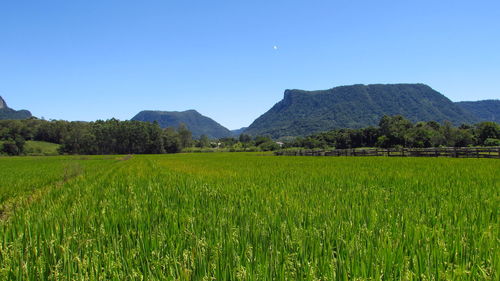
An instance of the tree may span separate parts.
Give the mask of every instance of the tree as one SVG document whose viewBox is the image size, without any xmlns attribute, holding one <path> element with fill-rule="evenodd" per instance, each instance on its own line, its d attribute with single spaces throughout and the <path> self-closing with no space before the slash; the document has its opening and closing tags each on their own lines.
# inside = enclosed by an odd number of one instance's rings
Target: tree
<svg viewBox="0 0 500 281">
<path fill-rule="evenodd" d="M 272 141 L 267 141 L 265 142 L 260 144 L 259 147 L 262 151 L 273 151 L 279 149 L 280 147 L 276 142 Z"/>
<path fill-rule="evenodd" d="M 477 128 L 478 144 L 483 145 L 488 138 L 495 139 L 500 139 L 500 126 L 498 123 L 492 122 L 482 122 L 477 125 Z"/>
<path fill-rule="evenodd" d="M 185 124 L 180 124 L 178 130 L 179 137 L 181 146 L 183 148 L 190 147 L 192 143 L 192 134 L 187 128 Z"/>
<path fill-rule="evenodd" d="M 407 141 L 407 145 L 411 147 L 423 148 L 432 146 L 432 130 L 425 126 L 416 126 L 416 127 L 409 129 L 406 137 Z"/>
<path fill-rule="evenodd" d="M 2 152 L 7 154 L 10 155 L 21 155 L 24 151 L 24 147 L 25 141 L 22 137 L 18 137 L 15 139 L 10 139 L 6 140 L 3 144 Z"/>
<path fill-rule="evenodd" d="M 485 146 L 500 146 L 500 139 L 488 138 L 487 138 L 484 143 Z"/>
<path fill-rule="evenodd" d="M 64 136 L 68 133 L 70 122 L 64 121 L 42 121 L 39 128 L 35 136 L 35 140 L 42 141 L 50 142 L 60 144 Z"/>
<path fill-rule="evenodd" d="M 391 147 L 391 144 L 389 138 L 385 135 L 383 135 L 378 137 L 376 144 L 377 147 L 387 148 Z"/>
<path fill-rule="evenodd" d="M 153 122 L 155 123 L 145 123 L 149 125 L 147 125 L 147 130 L 148 136 L 146 149 L 145 149 L 144 153 L 151 154 L 158 154 L 165 153 L 165 151 L 163 143 L 163 132 L 157 122 Z M 137 123 L 141 124 L 141 121 Z"/>
<path fill-rule="evenodd" d="M 224 137 L 219 139 L 219 143 L 221 143 L 220 147 L 224 148 L 225 147 L 231 147 L 238 143 L 238 142 L 235 138 L 231 137 Z"/>
<path fill-rule="evenodd" d="M 251 141 L 251 139 L 250 135 L 246 134 L 241 134 L 239 137 L 239 141 L 242 143 L 247 143 Z"/>
<path fill-rule="evenodd" d="M 302 140 L 302 146 L 309 149 L 318 148 L 322 148 L 326 147 L 326 143 L 317 138 L 313 137 L 308 137 Z M 268 142 L 263 142 L 266 143 Z"/>
<path fill-rule="evenodd" d="M 473 134 L 470 129 L 461 129 L 457 130 L 455 138 L 455 147 L 466 147 L 474 144 L 476 140 L 475 139 Z"/>
<path fill-rule="evenodd" d="M 455 146 L 457 134 L 456 130 L 457 131 L 449 121 L 445 121 L 442 127 L 441 126 L 441 130 L 443 137 L 444 142 L 443 145 L 450 147 Z"/>
<path fill-rule="evenodd" d="M 345 129 L 340 129 L 333 134 L 334 139 L 334 143 L 335 148 L 340 149 L 344 149 L 351 148 L 351 137 L 349 131 Z"/>
<path fill-rule="evenodd" d="M 258 146 L 263 143 L 267 142 L 272 141 L 270 137 L 266 136 L 256 136 L 254 140 L 255 146 Z"/>
<path fill-rule="evenodd" d="M 201 135 L 199 140 L 198 142 L 198 146 L 202 148 L 207 147 L 211 146 L 210 145 L 210 141 L 207 135 L 203 134 L 204 135 Z"/>
<path fill-rule="evenodd" d="M 162 137 L 163 137 L 163 141 L 164 149 L 167 153 L 177 153 L 181 151 L 182 149 L 180 138 L 178 132 L 173 128 L 168 128 L 164 129 Z"/>
<path fill-rule="evenodd" d="M 380 131 L 381 135 L 387 136 L 384 140 L 384 145 L 389 147 L 393 147 L 397 145 L 406 146 L 406 141 L 405 136 L 408 130 L 414 126 L 410 121 L 399 115 L 396 116 L 383 116 L 379 123 Z"/>
<path fill-rule="evenodd" d="M 377 139 L 379 135 L 379 130 L 376 128 L 371 126 L 364 129 L 362 129 L 363 139 L 364 146 L 368 147 L 372 147 L 376 145 Z"/>
<path fill-rule="evenodd" d="M 90 127 L 88 123 L 78 122 L 72 122 L 69 130 L 63 137 L 60 148 L 60 152 L 64 153 L 73 154 L 96 154 L 97 150 L 98 150 L 96 146 L 95 135 L 91 133 Z"/>
</svg>

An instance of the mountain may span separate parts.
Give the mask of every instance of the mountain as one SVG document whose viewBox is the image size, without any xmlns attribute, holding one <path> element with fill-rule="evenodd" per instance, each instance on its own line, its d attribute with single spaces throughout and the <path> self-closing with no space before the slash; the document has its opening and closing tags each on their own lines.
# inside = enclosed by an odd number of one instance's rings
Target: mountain
<svg viewBox="0 0 500 281">
<path fill-rule="evenodd" d="M 229 130 L 210 118 L 202 115 L 195 110 L 189 110 L 181 112 L 173 111 L 148 111 L 142 111 L 132 118 L 132 120 L 150 122 L 157 121 L 162 128 L 171 127 L 178 127 L 182 122 L 192 133 L 194 138 L 198 138 L 202 135 L 206 135 L 210 138 L 219 138 L 232 136 Z"/>
<path fill-rule="evenodd" d="M 413 122 L 434 120 L 440 122 L 447 120 L 455 124 L 468 123 L 474 123 L 478 121 L 477 117 L 455 104 L 443 95 L 424 84 L 376 84 L 372 85 L 357 85 L 336 87 L 328 90 L 311 91 L 297 90 L 285 90 L 284 98 L 252 123 L 244 133 L 252 135 L 269 135 L 274 138 L 289 136 L 304 136 L 318 132 L 341 128 L 360 128 L 378 124 L 380 118 L 384 115 L 402 115 Z"/>
<path fill-rule="evenodd" d="M 231 129 L 231 133 L 233 137 L 238 137 L 249 127 L 241 127 L 243 128 L 232 130 Z"/>
<path fill-rule="evenodd" d="M 29 111 L 25 110 L 21 110 L 17 111 L 8 107 L 4 99 L 0 96 L 0 120 L 17 119 L 27 119 L 33 116 L 31 114 Z"/>
<path fill-rule="evenodd" d="M 489 121 L 500 122 L 500 100 L 483 100 L 481 101 L 470 101 L 456 102 L 455 104 L 464 109 L 470 112 L 476 116 L 482 121 Z"/>
</svg>

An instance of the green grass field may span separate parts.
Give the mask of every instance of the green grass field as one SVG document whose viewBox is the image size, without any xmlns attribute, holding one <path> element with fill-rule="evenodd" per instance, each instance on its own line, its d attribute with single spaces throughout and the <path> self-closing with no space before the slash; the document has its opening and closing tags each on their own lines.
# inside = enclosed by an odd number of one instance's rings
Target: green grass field
<svg viewBox="0 0 500 281">
<path fill-rule="evenodd" d="M 42 155 L 49 156 L 58 155 L 58 149 L 60 145 L 52 143 L 40 141 L 27 141 L 25 145 L 25 150 L 26 154 L 31 155 Z"/>
<path fill-rule="evenodd" d="M 24 155 L 35 156 L 54 156 L 59 155 L 58 148 L 59 150 L 60 145 L 58 144 L 40 141 L 26 141 L 24 149 Z M 0 141 L 0 151 L 2 150 L 4 141 Z"/>
<path fill-rule="evenodd" d="M 500 280 L 500 161 L 493 159 L 406 158 L 281 157 L 247 153 L 211 153 L 146 156 L 73 156 L 0 158 L 0 280 Z"/>
</svg>

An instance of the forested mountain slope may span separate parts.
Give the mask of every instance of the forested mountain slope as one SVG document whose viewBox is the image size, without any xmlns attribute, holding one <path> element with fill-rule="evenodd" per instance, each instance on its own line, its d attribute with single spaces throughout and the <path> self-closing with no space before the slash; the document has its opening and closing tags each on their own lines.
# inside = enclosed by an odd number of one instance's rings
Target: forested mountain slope
<svg viewBox="0 0 500 281">
<path fill-rule="evenodd" d="M 268 111 L 253 122 L 245 132 L 252 135 L 269 135 L 275 138 L 287 136 L 303 136 L 318 132 L 341 128 L 360 128 L 377 124 L 381 117 L 385 115 L 401 115 L 414 122 L 421 121 L 435 121 L 442 122 L 447 120 L 455 124 L 479 122 L 477 117 L 455 104 L 443 95 L 424 84 L 374 84 L 372 85 L 357 85 L 336 87 L 328 90 L 313 91 L 295 90 L 286 90 L 283 99 L 275 105 Z"/>
<path fill-rule="evenodd" d="M 500 122 L 500 100 L 482 100 L 480 101 L 470 101 L 456 102 L 455 104 L 477 116 L 481 121 L 489 121 Z"/>
<path fill-rule="evenodd" d="M 157 121 L 162 128 L 171 127 L 177 127 L 181 124 L 185 124 L 188 129 L 192 132 L 194 138 L 198 138 L 202 135 L 206 135 L 210 138 L 219 138 L 231 136 L 231 131 L 221 125 L 209 117 L 204 116 L 195 110 L 181 111 L 183 112 L 171 111 L 142 111 L 132 118 L 131 120 L 151 122 Z"/>
</svg>

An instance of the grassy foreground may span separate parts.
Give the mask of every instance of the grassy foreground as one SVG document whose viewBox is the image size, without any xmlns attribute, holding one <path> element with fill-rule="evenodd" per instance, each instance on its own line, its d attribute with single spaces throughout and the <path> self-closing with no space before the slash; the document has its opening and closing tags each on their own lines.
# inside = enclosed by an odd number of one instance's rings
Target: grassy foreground
<svg viewBox="0 0 500 281">
<path fill-rule="evenodd" d="M 147 156 L 45 157 L 0 158 L 0 280 L 500 280 L 500 161 L 491 159 L 376 158 L 298 157 L 280 157 L 238 153 L 212 153 Z"/>
</svg>

